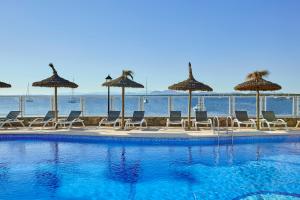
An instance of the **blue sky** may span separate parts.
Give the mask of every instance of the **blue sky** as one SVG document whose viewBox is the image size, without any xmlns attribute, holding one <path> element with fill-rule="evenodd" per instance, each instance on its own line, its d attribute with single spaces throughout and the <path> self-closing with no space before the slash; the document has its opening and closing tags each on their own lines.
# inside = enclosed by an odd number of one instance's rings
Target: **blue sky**
<svg viewBox="0 0 300 200">
<path fill-rule="evenodd" d="M 194 0 L 157 0 L 91 1 L 65 0 L 55 1 L 37 0 L 33 1 L 3 0 L 0 7 L 1 26 L 0 37 L 0 61 L 1 71 L 0 80 L 11 83 L 14 88 L 1 90 L 0 94 L 24 94 L 28 83 L 40 80 L 52 75 L 47 63 L 53 62 L 60 74 L 70 80 L 74 79 L 80 86 L 75 92 L 79 93 L 100 92 L 107 91 L 101 84 L 108 73 L 114 78 L 121 74 L 122 69 L 132 69 L 135 73 L 135 80 L 145 84 L 147 78 L 149 90 L 165 90 L 171 84 L 187 78 L 187 63 L 191 61 L 196 79 L 212 86 L 216 92 L 232 92 L 235 85 L 243 81 L 247 73 L 255 70 L 266 69 L 272 72 L 268 79 L 281 84 L 283 88 L 282 92 L 288 92 L 299 93 L 300 55 L 300 1 L 294 0 Z M 45 88 L 32 88 L 30 93 L 43 94 L 50 94 L 53 90 Z M 69 92 L 65 88 L 62 92 Z"/>
</svg>

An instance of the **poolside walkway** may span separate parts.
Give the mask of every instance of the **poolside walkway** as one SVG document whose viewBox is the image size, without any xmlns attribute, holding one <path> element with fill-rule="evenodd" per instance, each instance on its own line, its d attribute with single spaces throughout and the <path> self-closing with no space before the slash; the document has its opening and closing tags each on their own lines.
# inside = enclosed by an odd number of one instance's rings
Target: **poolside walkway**
<svg viewBox="0 0 300 200">
<path fill-rule="evenodd" d="M 0 134 L 53 134 L 74 135 L 97 136 L 104 136 L 127 137 L 147 137 L 170 138 L 179 138 L 212 137 L 218 137 L 218 132 L 207 129 L 202 129 L 198 131 L 193 130 L 189 131 L 184 130 L 180 128 L 175 128 L 155 127 L 144 128 L 142 129 L 137 128 L 130 130 L 123 131 L 125 130 L 114 129 L 110 127 L 101 128 L 93 127 L 89 127 L 85 128 L 72 128 L 71 130 L 65 129 L 60 129 L 56 130 L 52 128 L 47 128 L 43 129 L 39 128 L 34 128 L 30 129 L 28 128 L 8 129 L 4 129 L 0 130 Z M 271 135 L 300 135 L 300 129 L 295 129 L 291 127 L 289 131 L 283 130 L 276 130 L 272 131 L 266 130 L 262 130 L 258 131 L 253 129 L 248 129 L 244 128 L 239 130 L 230 131 L 222 130 L 219 132 L 219 136 L 253 136 L 253 135 L 257 136 L 264 135 L 262 136 Z"/>
</svg>

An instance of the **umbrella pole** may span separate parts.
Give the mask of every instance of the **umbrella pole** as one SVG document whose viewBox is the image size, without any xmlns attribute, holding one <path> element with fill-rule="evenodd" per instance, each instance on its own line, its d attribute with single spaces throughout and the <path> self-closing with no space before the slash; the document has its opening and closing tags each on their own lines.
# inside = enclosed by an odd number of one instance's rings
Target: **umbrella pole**
<svg viewBox="0 0 300 200">
<path fill-rule="evenodd" d="M 57 123 L 58 119 L 58 113 L 57 98 L 57 87 L 55 87 L 54 98 L 54 102 L 55 116 L 55 120 Z"/>
<path fill-rule="evenodd" d="M 189 96 L 188 111 L 188 130 L 190 130 L 191 126 L 191 104 L 192 96 L 192 92 L 193 91 L 189 90 Z"/>
<path fill-rule="evenodd" d="M 260 128 L 260 94 L 259 90 L 257 90 L 256 99 L 256 110 L 257 114 L 256 112 L 257 124 L 257 130 L 261 129 Z"/>
<path fill-rule="evenodd" d="M 125 87 L 122 87 L 122 118 L 121 125 L 121 129 L 124 129 L 125 125 Z"/>
</svg>

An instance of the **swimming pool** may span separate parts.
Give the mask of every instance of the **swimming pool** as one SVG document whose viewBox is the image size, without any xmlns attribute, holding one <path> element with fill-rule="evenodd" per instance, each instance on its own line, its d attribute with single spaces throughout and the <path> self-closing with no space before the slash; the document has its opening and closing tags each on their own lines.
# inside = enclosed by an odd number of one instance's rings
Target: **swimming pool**
<svg viewBox="0 0 300 200">
<path fill-rule="evenodd" d="M 31 135 L 26 136 L 6 135 L 0 135 L 0 199 L 111 199 L 119 199 L 154 200 L 159 199 L 194 200 L 243 199 L 247 200 L 264 199 L 300 199 L 300 136 L 248 137 L 235 138 L 233 142 L 229 138 L 221 140 L 218 146 L 216 138 L 200 139 L 165 139 L 125 138 L 104 138 L 71 136 Z"/>
</svg>

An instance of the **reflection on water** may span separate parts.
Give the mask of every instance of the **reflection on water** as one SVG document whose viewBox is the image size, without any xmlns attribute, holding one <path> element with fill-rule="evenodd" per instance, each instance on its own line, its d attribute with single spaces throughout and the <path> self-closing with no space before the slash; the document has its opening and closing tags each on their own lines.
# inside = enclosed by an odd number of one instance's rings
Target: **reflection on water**
<svg viewBox="0 0 300 200">
<path fill-rule="evenodd" d="M 179 146 L 171 145 L 149 145 L 99 144 L 54 142 L 22 141 L 2 141 L 0 147 L 0 199 L 20 199 L 20 195 L 24 199 L 89 199 L 93 198 L 98 199 L 206 199 L 231 199 L 238 198 L 245 199 L 249 197 L 242 195 L 263 191 L 283 192 L 291 194 L 298 194 L 300 190 L 299 184 L 300 180 L 300 146 L 298 142 L 286 143 L 223 145 L 219 146 L 183 145 Z"/>
<path fill-rule="evenodd" d="M 140 167 L 140 162 L 139 160 L 135 161 L 126 161 L 126 148 L 122 146 L 121 156 L 120 160 L 112 161 L 111 156 L 111 151 L 108 150 L 108 170 L 109 172 L 108 177 L 114 180 L 122 182 L 131 184 L 135 184 L 138 180 Z"/>
<path fill-rule="evenodd" d="M 52 197 L 55 196 L 56 190 L 60 185 L 60 179 L 58 174 L 59 162 L 59 146 L 58 142 L 53 142 L 55 143 L 50 143 L 50 147 L 53 154 L 53 158 L 49 160 L 48 161 L 46 166 L 42 163 L 40 163 L 40 167 L 36 170 L 35 174 L 36 180 L 37 185 L 43 187 L 49 192 Z"/>
</svg>

